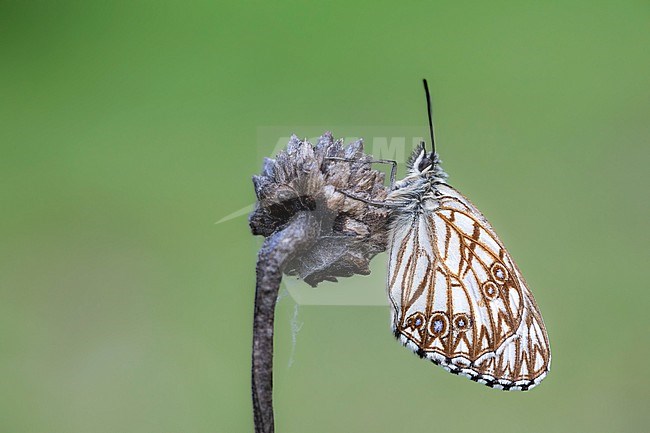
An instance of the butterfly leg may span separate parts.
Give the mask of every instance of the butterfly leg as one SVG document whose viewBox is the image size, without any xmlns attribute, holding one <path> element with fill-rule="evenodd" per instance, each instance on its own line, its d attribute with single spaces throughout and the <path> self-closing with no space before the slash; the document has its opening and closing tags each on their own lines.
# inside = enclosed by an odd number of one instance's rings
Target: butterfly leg
<svg viewBox="0 0 650 433">
<path fill-rule="evenodd" d="M 344 161 L 351 162 L 359 162 L 371 164 L 376 163 L 389 164 L 391 165 L 390 180 L 390 188 L 392 189 L 394 185 L 395 181 L 396 172 L 397 166 L 397 161 L 380 159 L 380 160 L 361 161 L 354 159 L 349 158 L 333 157 L 325 157 L 326 160 Z"/>
<path fill-rule="evenodd" d="M 361 197 L 345 191 L 336 189 L 338 190 L 337 191 L 349 197 L 363 202 L 374 206 L 385 207 L 397 207 L 398 205 L 396 204 L 371 200 Z"/>
</svg>

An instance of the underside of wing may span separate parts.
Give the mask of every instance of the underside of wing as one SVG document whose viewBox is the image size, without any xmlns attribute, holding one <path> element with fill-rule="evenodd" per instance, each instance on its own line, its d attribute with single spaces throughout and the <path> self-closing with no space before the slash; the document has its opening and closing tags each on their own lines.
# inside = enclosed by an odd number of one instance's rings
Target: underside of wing
<svg viewBox="0 0 650 433">
<path fill-rule="evenodd" d="M 438 186 L 438 199 L 433 211 L 414 212 L 411 218 L 403 218 L 393 227 L 389 263 L 388 286 L 392 310 L 393 330 L 397 338 L 421 357 L 426 357 L 451 372 L 469 377 L 473 380 L 496 388 L 510 390 L 526 390 L 536 385 L 544 378 L 550 367 L 550 352 L 547 335 L 539 310 L 518 269 L 483 215 L 464 196 L 445 184 Z"/>
</svg>

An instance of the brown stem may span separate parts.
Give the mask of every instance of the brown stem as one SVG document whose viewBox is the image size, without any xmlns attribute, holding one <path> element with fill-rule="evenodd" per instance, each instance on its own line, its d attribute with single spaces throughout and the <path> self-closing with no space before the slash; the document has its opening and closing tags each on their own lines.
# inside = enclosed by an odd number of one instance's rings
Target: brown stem
<svg viewBox="0 0 650 433">
<path fill-rule="evenodd" d="M 274 433 L 274 420 L 272 396 L 273 380 L 273 350 L 274 316 L 277 298 L 284 268 L 289 261 L 299 253 L 310 247 L 317 240 L 318 230 L 318 221 L 313 212 L 298 212 L 284 228 L 266 238 L 259 252 L 256 270 L 256 288 L 253 331 L 252 366 L 252 393 L 255 433 Z"/>
</svg>

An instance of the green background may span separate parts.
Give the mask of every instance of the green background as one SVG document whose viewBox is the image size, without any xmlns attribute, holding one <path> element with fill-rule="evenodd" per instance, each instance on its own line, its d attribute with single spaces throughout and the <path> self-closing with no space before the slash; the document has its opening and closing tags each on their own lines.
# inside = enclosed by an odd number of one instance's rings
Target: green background
<svg viewBox="0 0 650 433">
<path fill-rule="evenodd" d="M 519 264 L 544 313 L 553 351 L 552 373 L 530 393 L 504 393 L 477 385 L 418 359 L 392 340 L 387 306 L 299 306 L 286 295 L 278 305 L 276 328 L 276 415 L 278 432 L 528 431 L 638 432 L 649 429 L 648 318 L 648 166 L 650 127 L 650 3 L 645 1 L 451 2 L 248 2 L 231 6 L 217 2 L 0 2 L 0 430 L 4 432 L 252 432 L 249 374 L 255 255 L 261 241 L 250 235 L 245 216 L 215 225 L 215 221 L 254 202 L 250 176 L 260 171 L 262 155 L 270 156 L 278 137 L 261 133 L 268 126 L 310 137 L 336 125 L 335 136 L 372 134 L 372 124 L 383 130 L 419 124 L 426 135 L 426 120 L 420 78 L 428 77 L 434 96 L 438 146 L 451 182 L 473 200 L 490 219 Z M 372 276 L 350 278 L 335 287 L 366 287 L 384 293 L 385 254 L 376 258 Z"/>
</svg>

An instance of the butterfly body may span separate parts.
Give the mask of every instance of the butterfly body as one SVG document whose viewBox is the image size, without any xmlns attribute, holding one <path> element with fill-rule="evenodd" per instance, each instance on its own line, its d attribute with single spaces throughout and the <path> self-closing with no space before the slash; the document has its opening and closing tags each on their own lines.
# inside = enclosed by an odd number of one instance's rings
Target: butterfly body
<svg viewBox="0 0 650 433">
<path fill-rule="evenodd" d="M 395 184 L 386 201 L 392 208 L 389 254 L 388 293 L 391 309 L 393 332 L 400 342 L 422 357 L 442 366 L 449 371 L 498 389 L 511 390 L 527 390 L 537 385 L 546 375 L 550 366 L 550 351 L 545 327 L 537 305 L 519 270 L 487 220 L 470 201 L 448 184 L 436 152 L 427 153 L 422 145 L 411 158 L 407 176 Z"/>
</svg>

